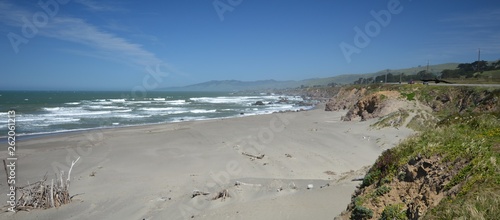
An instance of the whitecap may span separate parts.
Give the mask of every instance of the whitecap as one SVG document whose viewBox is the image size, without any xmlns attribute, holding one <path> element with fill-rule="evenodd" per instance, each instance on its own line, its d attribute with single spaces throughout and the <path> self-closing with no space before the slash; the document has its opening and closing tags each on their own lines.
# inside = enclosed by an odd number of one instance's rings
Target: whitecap
<svg viewBox="0 0 500 220">
<path fill-rule="evenodd" d="M 158 108 L 142 108 L 139 110 L 148 111 L 167 111 L 176 109 L 180 109 L 179 108 L 169 107 L 160 107 Z"/>
<path fill-rule="evenodd" d="M 198 109 L 194 109 L 196 110 L 192 110 L 189 112 L 197 114 L 208 113 L 212 113 L 216 112 L 216 110 L 212 110 Z"/>
<path fill-rule="evenodd" d="M 184 100 L 172 100 L 170 101 L 166 101 L 167 104 L 174 105 L 180 105 L 189 104 Z"/>
</svg>

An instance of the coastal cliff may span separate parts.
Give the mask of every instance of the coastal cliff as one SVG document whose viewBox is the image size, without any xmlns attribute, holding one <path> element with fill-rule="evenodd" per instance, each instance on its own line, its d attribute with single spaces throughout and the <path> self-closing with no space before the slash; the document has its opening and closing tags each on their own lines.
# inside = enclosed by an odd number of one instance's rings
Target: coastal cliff
<svg viewBox="0 0 500 220">
<path fill-rule="evenodd" d="M 462 217 L 468 219 L 491 219 L 497 217 L 500 213 L 500 163 L 500 89 L 486 88 L 409 85 L 395 86 L 344 87 L 326 103 L 325 111 L 349 110 L 342 119 L 346 121 L 379 118 L 371 127 L 378 128 L 389 126 L 397 127 L 404 126 L 415 129 L 418 133 L 391 149 L 385 151 L 377 160 L 364 177 L 362 182 L 353 195 L 351 202 L 346 209 L 337 219 L 454 219 Z"/>
</svg>

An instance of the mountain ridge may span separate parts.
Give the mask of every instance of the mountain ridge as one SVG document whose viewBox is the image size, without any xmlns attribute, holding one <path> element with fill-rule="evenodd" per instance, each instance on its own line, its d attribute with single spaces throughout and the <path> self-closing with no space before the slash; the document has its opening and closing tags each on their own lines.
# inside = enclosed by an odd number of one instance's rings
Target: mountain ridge
<svg viewBox="0 0 500 220">
<path fill-rule="evenodd" d="M 349 74 L 343 74 L 331 77 L 315 78 L 311 78 L 300 80 L 292 80 L 280 81 L 272 79 L 251 81 L 245 81 L 230 79 L 232 80 L 215 80 L 179 87 L 171 87 L 156 89 L 163 91 L 234 91 L 257 90 L 280 89 L 295 88 L 303 86 L 325 86 L 332 83 L 337 84 L 348 84 L 352 83 L 360 78 L 364 78 L 377 76 L 385 74 L 389 71 L 390 73 L 395 74 L 404 73 L 408 75 L 415 74 L 419 71 L 427 69 L 427 66 L 419 66 L 408 68 L 390 70 L 388 69 L 371 73 Z M 459 63 L 445 63 L 443 64 L 429 65 L 430 72 L 440 72 L 445 69 L 455 69 Z"/>
</svg>

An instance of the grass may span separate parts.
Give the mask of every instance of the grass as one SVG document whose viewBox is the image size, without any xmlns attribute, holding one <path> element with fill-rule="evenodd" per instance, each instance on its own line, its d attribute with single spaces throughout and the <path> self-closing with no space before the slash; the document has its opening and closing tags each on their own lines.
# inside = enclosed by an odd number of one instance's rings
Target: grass
<svg viewBox="0 0 500 220">
<path fill-rule="evenodd" d="M 429 113 L 424 109 L 412 111 L 400 111 L 387 115 L 372 126 L 380 128 L 404 122 L 409 115 L 415 115 L 406 125 L 411 128 L 420 132 L 391 149 L 384 151 L 367 173 L 360 187 L 366 193 L 359 195 L 354 199 L 353 215 L 363 218 L 373 215 L 374 210 L 367 208 L 374 204 L 380 205 L 379 200 L 386 197 L 392 186 L 392 181 L 404 181 L 406 174 L 402 168 L 412 159 L 419 157 L 424 158 L 439 157 L 438 164 L 445 172 L 452 171 L 453 175 L 443 190 L 453 189 L 453 193 L 444 197 L 438 205 L 430 208 L 424 218 L 431 219 L 494 219 L 500 215 L 500 112 L 495 112 L 500 106 L 500 89 L 473 87 L 454 87 L 414 84 L 416 85 L 372 85 L 366 88 L 366 94 L 372 94 L 379 91 L 397 91 L 401 94 L 401 98 L 411 101 L 417 105 L 422 104 L 431 107 L 434 111 Z M 393 204 L 384 208 L 382 219 L 405 219 L 404 205 Z M 381 95 L 381 99 L 388 98 Z M 371 188 L 365 191 L 366 186 Z M 358 85 L 358 89 L 364 88 Z"/>
<path fill-rule="evenodd" d="M 435 126 L 438 121 L 437 120 L 434 116 L 425 112 L 418 112 L 408 123 L 406 126 L 416 131 L 425 131 L 430 129 L 434 129 Z"/>
<path fill-rule="evenodd" d="M 406 215 L 405 208 L 404 209 L 405 205 L 403 204 L 395 204 L 393 205 L 389 205 L 385 207 L 382 213 L 381 219 L 384 220 L 404 220 L 408 219 Z"/>
<path fill-rule="evenodd" d="M 370 126 L 377 128 L 392 127 L 398 127 L 402 126 L 408 117 L 409 115 L 408 111 L 404 110 L 400 110 L 395 112 L 388 114 L 390 115 L 385 116 L 377 122 Z"/>
<path fill-rule="evenodd" d="M 391 190 L 391 188 L 385 185 L 383 185 L 379 187 L 375 190 L 375 195 L 377 196 L 381 196 L 387 193 Z"/>
<path fill-rule="evenodd" d="M 401 94 L 403 98 L 405 98 L 410 101 L 414 101 L 415 99 L 415 93 L 413 92 L 408 93 L 404 93 L 402 92 Z"/>
<path fill-rule="evenodd" d="M 384 151 L 366 175 L 361 187 L 365 187 L 375 184 L 377 188 L 374 193 L 379 196 L 387 193 L 390 189 L 384 187 L 385 180 L 401 176 L 398 169 L 418 155 L 429 158 L 434 155 L 440 155 L 444 158 L 442 162 L 467 161 L 467 165 L 459 171 L 445 187 L 446 191 L 457 185 L 461 186 L 456 197 L 448 197 L 440 202 L 429 214 L 430 218 L 446 216 L 442 219 L 454 219 L 460 217 L 466 217 L 466 219 L 474 219 L 479 216 L 489 217 L 494 216 L 500 216 L 500 119 L 499 114 L 473 114 L 451 115 L 440 123 L 435 129 L 426 131 L 417 136 L 411 137 L 397 147 Z M 497 204 L 496 208 L 490 209 L 491 204 Z M 468 207 L 468 209 L 459 209 L 460 206 Z M 361 202 L 358 206 L 362 206 Z"/>
<path fill-rule="evenodd" d="M 476 187 L 467 194 L 456 198 L 447 198 L 441 201 L 441 203 L 436 207 L 428 212 L 422 219 L 498 219 L 500 212 L 500 187 L 491 185 L 486 187 L 482 185 Z"/>
</svg>

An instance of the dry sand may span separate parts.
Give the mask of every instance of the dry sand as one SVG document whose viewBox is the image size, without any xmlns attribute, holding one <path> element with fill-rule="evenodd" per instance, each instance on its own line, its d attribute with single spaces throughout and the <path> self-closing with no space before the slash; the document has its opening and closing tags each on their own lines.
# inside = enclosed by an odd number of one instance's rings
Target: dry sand
<svg viewBox="0 0 500 220">
<path fill-rule="evenodd" d="M 355 122 L 341 122 L 340 118 L 346 112 L 325 112 L 321 105 L 318 109 L 295 113 L 283 113 L 227 119 L 188 122 L 90 131 L 35 138 L 17 142 L 18 163 L 17 168 L 17 186 L 40 180 L 48 171 L 50 181 L 57 169 L 68 170 L 72 160 L 82 157 L 72 170 L 70 194 L 75 196 L 72 203 L 54 209 L 0 213 L 0 219 L 229 219 L 332 219 L 345 209 L 355 188 L 359 183 L 350 179 L 363 175 L 366 167 L 372 164 L 384 149 L 390 148 L 413 132 L 407 129 L 386 128 L 381 130 L 368 128 L 375 121 Z M 0 181 L 1 192 L 0 201 L 7 201 L 7 181 Z M 216 194 L 224 189 L 228 190 L 230 197 L 223 200 L 211 200 Z M 211 194 L 192 198 L 193 189 Z M 0 155 L 7 157 L 6 144 L 1 142 Z M 261 159 L 253 159 L 243 154 L 266 155 Z M 306 189 L 309 184 L 313 185 L 313 189 Z M 237 180 L 242 185 L 235 186 Z"/>
</svg>

